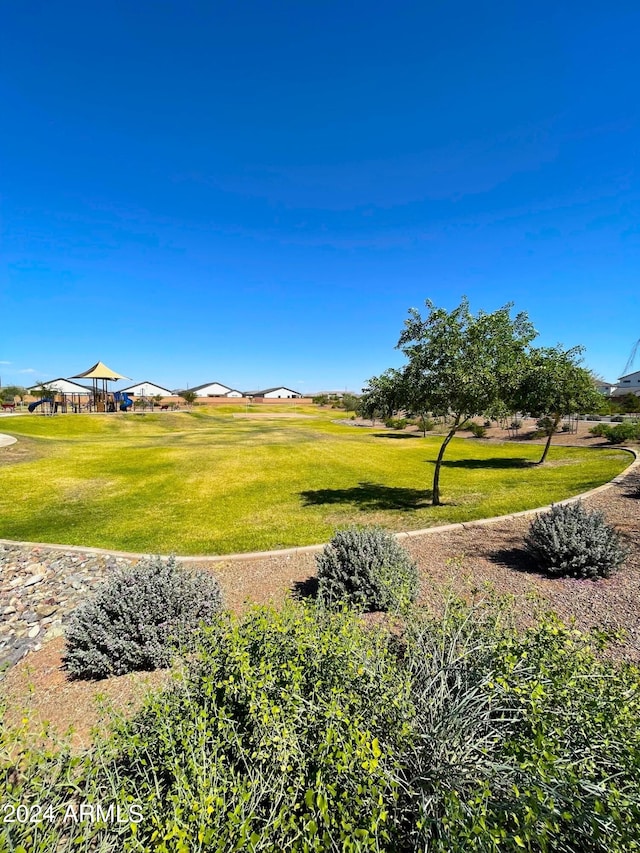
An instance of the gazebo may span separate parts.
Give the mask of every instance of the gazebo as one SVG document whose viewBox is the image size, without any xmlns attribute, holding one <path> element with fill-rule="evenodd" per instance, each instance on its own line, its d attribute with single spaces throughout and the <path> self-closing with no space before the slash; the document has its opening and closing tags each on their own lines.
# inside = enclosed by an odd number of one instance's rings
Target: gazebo
<svg viewBox="0 0 640 853">
<path fill-rule="evenodd" d="M 130 378 L 120 374 L 106 366 L 103 362 L 99 361 L 85 372 L 76 375 L 71 378 L 83 378 L 92 380 L 93 390 L 93 397 L 97 411 L 106 411 L 108 397 L 107 382 Z M 102 388 L 100 391 L 99 384 L 102 380 Z"/>
</svg>

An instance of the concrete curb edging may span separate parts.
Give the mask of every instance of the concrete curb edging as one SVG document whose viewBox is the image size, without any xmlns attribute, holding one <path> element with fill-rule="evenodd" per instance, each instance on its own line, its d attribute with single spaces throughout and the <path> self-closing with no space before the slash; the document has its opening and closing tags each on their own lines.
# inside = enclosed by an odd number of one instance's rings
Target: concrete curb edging
<svg viewBox="0 0 640 853">
<path fill-rule="evenodd" d="M 317 553 L 323 550 L 326 543 L 317 544 L 269 551 L 222 555 L 183 556 L 175 558 L 182 563 L 220 563 L 245 560 L 264 559 L 275 557 L 287 557 L 307 553 Z M 444 525 L 412 531 L 402 532 L 395 534 L 398 539 L 412 538 L 457 530 L 463 530 L 534 515 L 551 509 L 552 504 L 540 507 L 496 517 Z M 100 548 L 43 543 L 23 542 L 12 540 L 0 539 L 0 545 L 23 546 L 36 549 L 40 548 L 75 553 L 101 555 L 137 560 L 155 556 L 155 554 L 118 551 Z M 632 448 L 622 447 L 617 449 L 630 453 L 633 457 L 633 462 L 611 481 L 584 493 L 559 501 L 554 505 L 566 505 L 599 493 L 623 482 L 636 468 L 640 467 L 640 453 Z"/>
</svg>

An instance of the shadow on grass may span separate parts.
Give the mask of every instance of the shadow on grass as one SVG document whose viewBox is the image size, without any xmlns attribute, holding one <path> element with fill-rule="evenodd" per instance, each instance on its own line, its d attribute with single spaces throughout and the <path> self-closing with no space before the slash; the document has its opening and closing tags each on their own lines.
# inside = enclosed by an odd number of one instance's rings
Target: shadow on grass
<svg viewBox="0 0 640 853">
<path fill-rule="evenodd" d="M 292 594 L 295 600 L 301 600 L 314 599 L 317 597 L 318 587 L 318 580 L 316 576 L 311 576 L 302 581 L 295 581 L 292 586 Z"/>
<path fill-rule="evenodd" d="M 539 568 L 529 553 L 523 548 L 514 547 L 510 548 L 500 549 L 487 555 L 489 560 L 495 564 L 509 568 L 518 572 L 545 578 L 549 578 L 548 574 Z"/>
<path fill-rule="evenodd" d="M 373 510 L 416 510 L 430 505 L 431 497 L 431 491 L 408 488 L 390 487 L 375 483 L 365 481 L 358 484 L 358 486 L 346 489 L 324 489 L 304 491 L 300 493 L 305 506 L 312 506 L 330 504 L 356 504 L 362 511 Z"/>
<path fill-rule="evenodd" d="M 373 437 L 387 439 L 410 439 L 423 438 L 422 434 L 414 433 L 378 433 L 372 434 Z"/>
<path fill-rule="evenodd" d="M 446 460 L 442 460 L 442 466 L 450 468 L 479 469 L 489 468 L 498 469 L 518 469 L 536 467 L 536 463 L 524 458 L 501 458 L 490 458 L 482 460 L 478 459 Z"/>
</svg>

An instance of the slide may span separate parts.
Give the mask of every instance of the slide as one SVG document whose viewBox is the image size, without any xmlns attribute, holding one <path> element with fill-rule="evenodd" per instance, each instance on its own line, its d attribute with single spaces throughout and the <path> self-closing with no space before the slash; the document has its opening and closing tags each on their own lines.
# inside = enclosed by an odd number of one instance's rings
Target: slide
<svg viewBox="0 0 640 853">
<path fill-rule="evenodd" d="M 28 405 L 28 410 L 30 413 L 34 412 L 36 408 L 44 403 L 53 403 L 53 399 L 45 398 L 38 401 L 33 402 Z"/>
<path fill-rule="evenodd" d="M 133 404 L 133 400 L 124 392 L 114 392 L 114 399 L 115 403 L 120 403 L 120 411 L 126 411 L 131 408 Z"/>
</svg>

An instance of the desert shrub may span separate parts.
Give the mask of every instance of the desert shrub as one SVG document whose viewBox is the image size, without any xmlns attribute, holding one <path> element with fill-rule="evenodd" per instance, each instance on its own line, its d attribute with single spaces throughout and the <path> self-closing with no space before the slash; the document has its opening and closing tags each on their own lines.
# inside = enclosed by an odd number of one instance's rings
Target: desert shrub
<svg viewBox="0 0 640 853">
<path fill-rule="evenodd" d="M 385 421 L 385 427 L 399 430 L 404 429 L 407 425 L 408 422 L 406 418 L 390 418 Z"/>
<path fill-rule="evenodd" d="M 627 421 L 628 422 L 616 424 L 616 426 L 609 426 L 605 428 L 604 435 L 609 443 L 615 444 L 624 442 L 625 441 L 640 440 L 640 424 Z"/>
<path fill-rule="evenodd" d="M 327 606 L 335 606 L 343 602 L 368 610 L 380 610 L 401 609 L 416 599 L 418 591 L 418 577 L 417 566 L 393 535 L 377 527 L 362 528 L 351 527 L 337 532 L 331 541 L 317 557 L 318 599 Z"/>
<path fill-rule="evenodd" d="M 597 437 L 605 437 L 609 443 L 614 444 L 630 440 L 640 440 L 640 424 L 631 421 L 627 421 L 622 423 L 618 423 L 614 426 L 604 423 L 599 424 L 588 431 Z"/>
<path fill-rule="evenodd" d="M 142 670 L 151 670 L 168 666 L 179 644 L 186 642 L 201 621 L 210 622 L 215 619 L 223 604 L 218 581 L 209 573 L 189 571 L 178 564 L 173 556 L 166 561 L 157 557 L 143 561 L 132 567 L 119 570 L 99 589 L 94 598 L 79 606 L 73 613 L 66 627 L 66 642 L 65 663 L 72 676 L 80 678 L 100 678 Z"/>
<path fill-rule="evenodd" d="M 474 436 L 478 438 L 486 437 L 487 428 L 483 425 L 473 422 L 469 425 L 469 429 Z"/>
<path fill-rule="evenodd" d="M 551 575 L 596 579 L 600 577 L 609 577 L 624 561 L 626 554 L 618 534 L 606 521 L 602 512 L 588 512 L 579 501 L 571 504 L 553 506 L 551 510 L 536 516 L 525 539 L 526 548 L 539 567 Z"/>
<path fill-rule="evenodd" d="M 640 670 L 630 665 L 618 666 L 602 659 L 601 650 L 607 639 L 601 632 L 586 636 L 547 613 L 525 632 L 512 628 L 503 603 L 499 609 L 470 608 L 453 601 L 442 619 L 421 617 L 410 628 L 405 661 L 410 673 L 413 708 L 411 751 L 402 758 L 399 819 L 407 828 L 404 850 L 426 850 L 453 853 L 468 851 L 562 850 L 573 853 L 639 850 L 640 842 Z"/>
<path fill-rule="evenodd" d="M 481 602 L 471 607 L 455 599 L 446 602 L 443 616 L 416 610 L 404 622 L 402 636 L 363 624 L 356 614 L 288 603 L 281 611 L 255 607 L 240 621 L 226 615 L 199 635 L 197 650 L 185 663 L 182 678 L 163 691 L 151 693 L 133 719 L 120 721 L 114 734 L 100 736 L 94 748 L 74 756 L 12 741 L 8 727 L 0 726 L 0 797 L 6 810 L 19 804 L 52 803 L 53 819 L 3 825 L 6 849 L 46 853 L 50 851 L 202 851 L 387 853 L 561 851 L 565 853 L 625 853 L 640 850 L 640 669 L 611 661 L 601 654 L 610 638 L 600 631 L 586 636 L 548 613 L 523 632 L 512 625 L 513 601 Z M 138 803 L 143 817 L 138 823 L 62 820 L 69 803 L 118 804 L 125 815 Z"/>
<path fill-rule="evenodd" d="M 431 431 L 435 428 L 436 424 L 435 420 L 427 416 L 419 415 L 420 416 L 412 417 L 408 422 L 409 424 L 417 427 L 424 433 Z"/>
<path fill-rule="evenodd" d="M 125 781 L 128 795 L 151 806 L 151 813 L 138 830 L 139 849 L 167 852 L 176 850 L 257 851 L 374 851 L 398 849 L 395 823 L 390 819 L 397 788 L 395 765 L 409 731 L 408 678 L 398 663 L 393 639 L 387 631 L 365 630 L 351 612 L 336 613 L 288 603 L 280 612 L 256 607 L 241 623 L 229 620 L 204 633 L 196 660 L 191 661 L 184 682 L 170 691 L 151 697 L 145 709 L 121 731 L 121 755 L 112 773 Z"/>
<path fill-rule="evenodd" d="M 609 428 L 607 424 L 600 423 L 595 426 L 589 429 L 589 433 L 597 437 L 604 437 L 605 431 Z"/>
</svg>

